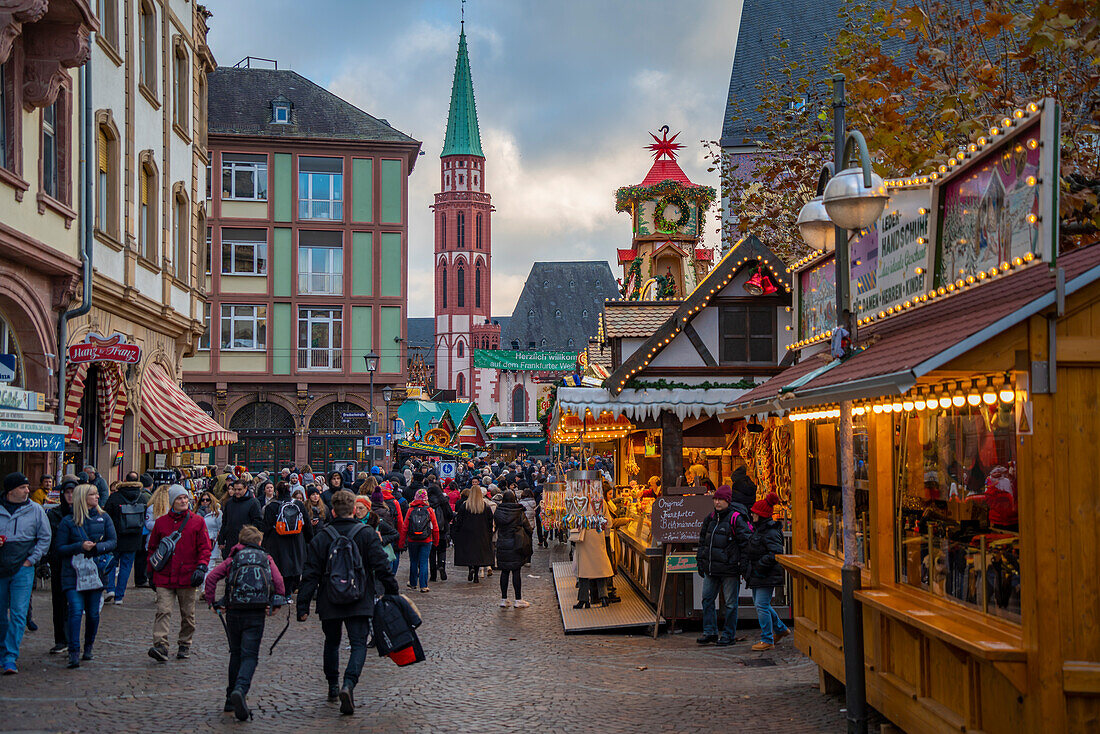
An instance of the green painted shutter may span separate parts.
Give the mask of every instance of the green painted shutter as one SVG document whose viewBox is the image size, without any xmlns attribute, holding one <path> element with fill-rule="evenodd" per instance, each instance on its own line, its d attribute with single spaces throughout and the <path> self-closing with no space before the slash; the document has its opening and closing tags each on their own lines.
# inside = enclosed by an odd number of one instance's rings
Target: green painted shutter
<svg viewBox="0 0 1100 734">
<path fill-rule="evenodd" d="M 293 203 L 292 198 L 292 167 L 291 154 L 277 153 L 274 156 L 274 174 L 271 194 L 274 202 L 274 220 L 280 222 L 292 222 Z"/>
<path fill-rule="evenodd" d="M 352 372 L 357 373 L 367 373 L 364 357 L 372 348 L 373 323 L 372 318 L 372 306 L 356 306 L 351 308 L 351 338 L 352 352 L 351 356 Z"/>
<path fill-rule="evenodd" d="M 372 288 L 373 280 L 373 253 L 372 234 L 368 232 L 352 232 L 352 296 L 371 296 L 373 292 Z"/>
<path fill-rule="evenodd" d="M 292 249 L 292 229 L 276 227 L 274 231 L 274 240 L 269 277 L 273 279 L 274 285 L 273 292 L 275 297 L 290 297 L 293 289 Z"/>
<path fill-rule="evenodd" d="M 373 159 L 363 159 L 357 158 L 352 160 L 352 221 L 361 222 L 372 222 L 373 192 Z"/>
<path fill-rule="evenodd" d="M 379 372 L 392 374 L 401 372 L 401 362 L 403 351 L 403 342 L 395 342 L 395 338 L 401 336 L 402 316 L 402 309 L 398 307 L 381 307 L 381 333 L 379 353 L 380 358 Z"/>
<path fill-rule="evenodd" d="M 402 223 L 402 164 L 400 160 L 390 159 L 382 159 L 381 164 L 381 185 L 380 221 L 387 223 Z"/>
<path fill-rule="evenodd" d="M 273 349 L 273 374 L 284 375 L 290 374 L 293 354 L 292 337 L 292 321 L 291 304 L 287 303 L 274 303 L 271 325 Z"/>
<path fill-rule="evenodd" d="M 380 266 L 381 273 L 380 292 L 381 297 L 400 297 L 402 293 L 403 281 L 402 252 L 401 241 L 402 235 L 398 233 L 381 233 Z"/>
</svg>

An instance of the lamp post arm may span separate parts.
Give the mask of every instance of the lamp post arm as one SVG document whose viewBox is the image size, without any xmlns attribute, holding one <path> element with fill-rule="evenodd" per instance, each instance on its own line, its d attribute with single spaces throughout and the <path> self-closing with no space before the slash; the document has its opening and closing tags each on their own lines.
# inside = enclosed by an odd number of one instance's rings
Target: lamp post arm
<svg viewBox="0 0 1100 734">
<path fill-rule="evenodd" d="M 864 181 L 864 187 L 868 189 L 872 187 L 872 170 L 870 157 L 864 136 L 859 130 L 854 130 L 848 133 L 845 143 L 841 162 L 842 166 L 846 164 L 851 155 L 853 144 L 857 147 L 860 155 L 860 166 L 862 169 Z"/>
<path fill-rule="evenodd" d="M 819 174 L 816 192 L 816 196 L 822 196 L 826 185 L 835 173 L 833 164 L 830 162 L 825 162 Z"/>
</svg>

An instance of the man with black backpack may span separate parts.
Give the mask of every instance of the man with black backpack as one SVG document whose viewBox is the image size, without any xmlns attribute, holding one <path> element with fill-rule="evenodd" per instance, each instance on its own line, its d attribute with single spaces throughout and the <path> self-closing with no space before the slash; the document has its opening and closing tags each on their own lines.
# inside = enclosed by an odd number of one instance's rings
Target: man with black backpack
<svg viewBox="0 0 1100 734">
<path fill-rule="evenodd" d="M 252 717 L 246 699 L 258 661 L 258 656 L 265 626 L 265 616 L 273 614 L 278 602 L 285 592 L 283 579 L 275 562 L 260 546 L 263 536 L 257 528 L 246 524 L 239 532 L 239 543 L 232 548 L 229 556 L 208 574 L 205 581 L 204 597 L 208 605 L 219 610 L 227 609 L 223 622 L 230 647 L 230 658 L 224 712 L 232 711 L 241 722 Z M 221 600 L 216 598 L 217 583 L 225 578 L 225 592 Z"/>
<path fill-rule="evenodd" d="M 701 645 L 729 646 L 738 641 L 736 634 L 740 585 L 747 545 L 752 532 L 748 519 L 748 512 L 740 495 L 735 503 L 730 485 L 721 485 L 715 492 L 713 498 L 715 510 L 705 518 L 701 526 L 697 554 L 697 569 L 704 580 L 702 596 L 704 634 L 696 640 Z M 724 597 L 726 608 L 723 631 L 718 635 L 716 603 L 720 590 Z"/>
<path fill-rule="evenodd" d="M 323 670 L 328 683 L 328 700 L 340 699 L 341 714 L 352 714 L 354 710 L 353 692 L 365 661 L 376 593 L 398 594 L 399 587 L 376 531 L 353 518 L 355 496 L 344 489 L 333 494 L 334 520 L 314 537 L 308 548 L 297 604 L 298 620 L 304 622 L 308 618 L 310 604 L 314 599 L 324 635 Z M 343 627 L 347 629 L 351 650 L 341 686 L 339 682 L 339 655 Z"/>
<path fill-rule="evenodd" d="M 151 496 L 144 488 L 136 472 L 128 472 L 125 481 L 119 484 L 117 490 L 106 499 L 103 508 L 110 518 L 116 530 L 117 542 L 115 557 L 107 573 L 103 602 L 108 603 L 113 600 L 116 605 L 122 604 L 131 571 L 134 566 L 136 554 L 143 544 L 145 514 Z"/>
</svg>

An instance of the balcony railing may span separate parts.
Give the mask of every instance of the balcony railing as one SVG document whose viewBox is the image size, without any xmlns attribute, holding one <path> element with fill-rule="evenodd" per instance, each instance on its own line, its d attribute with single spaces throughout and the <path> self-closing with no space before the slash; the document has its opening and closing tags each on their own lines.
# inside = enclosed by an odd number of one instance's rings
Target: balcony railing
<svg viewBox="0 0 1100 734">
<path fill-rule="evenodd" d="M 299 273 L 298 292 L 305 295 L 342 295 L 343 279 L 343 273 Z"/>
<path fill-rule="evenodd" d="M 298 370 L 342 370 L 342 353 L 341 349 L 317 348 L 298 348 Z"/>
</svg>

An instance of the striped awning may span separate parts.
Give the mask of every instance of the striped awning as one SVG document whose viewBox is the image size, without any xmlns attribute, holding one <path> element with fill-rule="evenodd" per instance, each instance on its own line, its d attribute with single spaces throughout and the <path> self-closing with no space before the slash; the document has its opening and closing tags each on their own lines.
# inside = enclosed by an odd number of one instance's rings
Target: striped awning
<svg viewBox="0 0 1100 734">
<path fill-rule="evenodd" d="M 208 416 L 196 403 L 187 396 L 159 364 L 153 363 L 146 367 L 140 387 L 142 402 L 140 414 L 140 449 L 142 453 L 177 451 L 187 451 L 211 446 L 236 443 L 237 433 L 225 429 Z"/>
<path fill-rule="evenodd" d="M 124 385 L 125 382 L 121 364 L 112 362 L 96 362 L 97 368 L 96 390 L 98 415 L 106 434 L 106 440 L 117 444 L 120 438 L 128 403 Z M 65 412 L 65 424 L 67 428 L 67 434 L 71 435 L 78 421 L 78 416 L 85 391 L 85 387 L 90 363 L 71 363 L 66 364 L 66 376 L 67 382 Z"/>
</svg>

